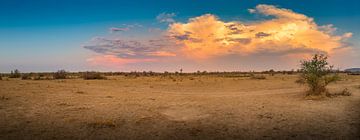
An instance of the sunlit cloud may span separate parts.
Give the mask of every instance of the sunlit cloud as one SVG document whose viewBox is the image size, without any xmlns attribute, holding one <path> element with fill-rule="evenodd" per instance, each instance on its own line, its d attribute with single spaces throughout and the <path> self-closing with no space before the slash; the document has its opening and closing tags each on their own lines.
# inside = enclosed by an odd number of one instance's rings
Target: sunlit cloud
<svg viewBox="0 0 360 140">
<path fill-rule="evenodd" d="M 232 21 L 228 22 L 220 20 L 217 16 L 210 14 L 203 15 L 198 17 L 192 18 L 186 23 L 174 23 L 169 26 L 169 36 L 176 40 L 178 44 L 182 44 L 184 53 L 190 57 L 201 58 L 207 58 L 211 57 L 231 54 L 248 55 L 253 53 L 268 52 L 281 53 L 285 55 L 289 53 L 318 52 L 333 53 L 336 48 L 344 47 L 344 41 L 352 36 L 351 32 L 340 35 L 333 34 L 336 29 L 332 25 L 318 26 L 313 19 L 302 14 L 296 13 L 290 10 L 279 8 L 269 5 L 259 5 L 254 9 L 250 9 L 250 13 L 259 14 L 265 16 L 272 16 L 273 18 L 266 20 L 245 24 L 240 21 Z"/>
<path fill-rule="evenodd" d="M 104 63 L 108 60 L 112 64 L 123 65 L 147 62 L 158 63 L 160 59 L 175 58 L 178 60 L 183 59 L 187 62 L 196 61 L 212 61 L 217 62 L 216 59 L 225 59 L 232 58 L 228 60 L 232 62 L 237 55 L 238 59 L 253 58 L 257 58 L 254 56 L 266 56 L 267 59 L 274 55 L 274 60 L 287 59 L 295 59 L 290 63 L 294 63 L 300 59 L 308 57 L 317 52 L 326 53 L 338 57 L 352 51 L 354 49 L 347 40 L 352 37 L 352 33 L 348 33 L 338 34 L 333 24 L 323 25 L 318 25 L 313 18 L 307 16 L 290 10 L 270 5 L 259 5 L 254 8 L 247 10 L 252 14 L 256 14 L 265 19 L 251 22 L 235 21 L 226 21 L 212 14 L 206 14 L 188 19 L 186 22 L 179 22 L 172 19 L 177 15 L 173 13 L 162 13 L 155 18 L 161 23 L 168 23 L 168 28 L 164 29 L 153 27 L 146 30 L 149 34 L 144 38 L 137 37 L 133 38 L 116 37 L 96 37 L 89 42 L 83 47 L 103 56 L 98 56 L 94 58 L 90 58 L 88 62 L 95 63 Z M 111 28 L 111 30 L 118 31 L 130 31 L 126 28 L 134 28 L 128 26 L 125 28 Z M 171 63 L 169 61 L 174 59 L 168 59 L 167 63 Z M 227 60 L 219 60 L 221 63 Z"/>
</svg>

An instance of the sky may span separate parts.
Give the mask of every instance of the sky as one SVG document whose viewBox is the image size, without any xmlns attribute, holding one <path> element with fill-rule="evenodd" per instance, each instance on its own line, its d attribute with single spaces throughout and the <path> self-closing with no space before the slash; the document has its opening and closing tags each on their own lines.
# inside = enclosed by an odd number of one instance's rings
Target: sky
<svg viewBox="0 0 360 140">
<path fill-rule="evenodd" d="M 150 1 L 146 0 L 133 0 L 129 1 L 111 0 L 0 0 L 0 72 L 9 72 L 14 69 L 18 69 L 23 72 L 42 72 L 55 71 L 62 69 L 69 71 L 161 71 L 177 71 L 181 69 L 185 72 L 202 71 L 259 71 L 272 69 L 279 70 L 285 70 L 298 69 L 300 60 L 309 59 L 314 53 L 324 53 L 328 55 L 330 63 L 340 70 L 353 67 L 360 67 L 360 7 L 360 0 L 268 0 L 264 1 L 258 0 L 159 0 Z"/>
</svg>

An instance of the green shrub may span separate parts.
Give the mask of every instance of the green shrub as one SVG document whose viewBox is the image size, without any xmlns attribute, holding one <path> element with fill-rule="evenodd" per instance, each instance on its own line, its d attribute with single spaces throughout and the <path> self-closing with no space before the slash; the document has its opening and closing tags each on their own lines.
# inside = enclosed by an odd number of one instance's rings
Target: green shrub
<svg viewBox="0 0 360 140">
<path fill-rule="evenodd" d="M 297 80 L 297 83 L 306 84 L 309 88 L 307 95 L 323 95 L 323 93 L 326 93 L 326 86 L 331 83 L 336 81 L 340 79 L 339 78 L 338 74 L 333 71 L 333 66 L 330 66 L 327 61 L 327 56 L 326 56 L 322 54 L 315 54 L 311 60 L 306 60 L 301 62 L 301 68 L 300 70 L 301 74 L 299 80 Z"/>
<path fill-rule="evenodd" d="M 60 70 L 58 71 L 53 74 L 53 78 L 56 79 L 66 79 L 67 77 L 67 72 L 64 70 Z"/>
<path fill-rule="evenodd" d="M 106 77 L 102 75 L 100 74 L 102 73 L 96 72 L 84 72 L 82 76 L 84 80 L 88 80 L 99 79 L 106 79 Z"/>
</svg>

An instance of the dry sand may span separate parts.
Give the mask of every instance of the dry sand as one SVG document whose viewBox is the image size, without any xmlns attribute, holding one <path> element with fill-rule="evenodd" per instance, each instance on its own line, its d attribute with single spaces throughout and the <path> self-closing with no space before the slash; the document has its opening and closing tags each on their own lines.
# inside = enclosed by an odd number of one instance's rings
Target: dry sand
<svg viewBox="0 0 360 140">
<path fill-rule="evenodd" d="M 256 80 L 243 77 L 191 76 L 179 76 L 172 78 L 158 76 L 154 77 L 144 77 L 132 78 L 120 76 L 111 77 L 107 80 L 86 80 L 78 79 L 56 80 L 28 80 L 12 79 L 0 81 L 0 139 L 108 139 L 135 140 L 166 139 L 170 140 L 177 139 L 181 140 L 202 139 L 324 139 L 360 139 L 360 76 L 349 76 L 343 75 L 343 80 L 329 86 L 330 91 L 335 91 L 347 88 L 352 92 L 353 96 L 345 96 L 315 100 L 304 99 L 305 88 L 295 83 L 297 75 L 277 75 L 267 76 L 267 80 Z"/>
</svg>

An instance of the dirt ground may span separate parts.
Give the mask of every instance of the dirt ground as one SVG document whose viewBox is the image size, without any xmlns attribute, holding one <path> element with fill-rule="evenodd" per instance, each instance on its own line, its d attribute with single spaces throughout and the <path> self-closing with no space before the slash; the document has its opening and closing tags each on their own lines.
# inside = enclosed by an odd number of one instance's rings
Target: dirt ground
<svg viewBox="0 0 360 140">
<path fill-rule="evenodd" d="M 90 139 L 147 140 L 154 139 L 158 140 L 227 139 L 360 139 L 360 76 L 351 76 L 343 75 L 343 80 L 329 86 L 330 92 L 337 92 L 347 87 L 353 95 L 313 100 L 304 98 L 306 88 L 295 83 L 296 75 L 279 75 L 272 76 L 267 75 L 265 80 L 258 80 L 247 77 L 192 76 L 177 76 L 170 78 L 161 76 L 132 78 L 121 76 L 111 77 L 107 80 L 89 80 L 77 79 L 55 80 L 34 80 L 6 79 L 0 80 L 0 139 Z"/>
</svg>

